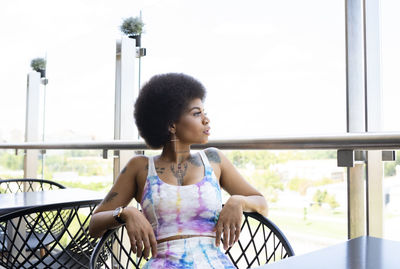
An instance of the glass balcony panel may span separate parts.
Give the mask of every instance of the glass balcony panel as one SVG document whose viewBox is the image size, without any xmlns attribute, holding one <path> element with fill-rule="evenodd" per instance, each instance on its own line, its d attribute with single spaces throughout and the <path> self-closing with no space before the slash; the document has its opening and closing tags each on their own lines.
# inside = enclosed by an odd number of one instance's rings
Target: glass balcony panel
<svg viewBox="0 0 400 269">
<path fill-rule="evenodd" d="M 186 72 L 200 79 L 208 89 L 206 108 L 211 119 L 213 137 L 221 138 L 235 136 L 245 137 L 278 134 L 286 134 L 346 132 L 346 109 L 344 8 L 341 2 L 300 1 L 279 2 L 253 1 L 250 5 L 239 2 L 228 2 L 221 1 L 212 4 L 212 8 L 206 7 L 202 3 L 181 3 L 179 11 L 185 10 L 185 25 L 192 30 L 187 31 L 186 27 L 173 27 L 174 31 L 163 36 L 166 42 L 158 43 L 156 34 L 163 26 L 154 24 L 154 28 L 145 35 L 152 49 L 148 58 L 143 60 L 143 72 L 144 80 L 159 72 Z M 169 20 L 172 26 L 178 26 L 181 17 L 171 8 L 166 7 L 166 14 L 179 19 L 178 23 L 175 19 Z M 143 10 L 152 26 L 156 13 Z"/>
<path fill-rule="evenodd" d="M 399 229 L 400 215 L 400 211 L 399 207 L 400 201 L 400 159 L 397 158 L 397 160 L 392 162 L 384 162 L 383 198 L 384 204 L 384 238 L 400 241 L 400 233 Z M 397 157 L 400 155 L 400 151 L 397 151 Z"/>
<path fill-rule="evenodd" d="M 337 167 L 336 151 L 267 151 L 263 150 L 247 151 L 243 150 L 239 151 L 224 151 L 226 155 L 238 169 L 243 176 L 266 197 L 269 204 L 269 218 L 284 232 L 295 251 L 296 255 L 309 252 L 342 242 L 347 239 L 347 176 L 345 168 Z M 224 199 L 228 199 L 229 195 L 225 193 Z"/>
<path fill-rule="evenodd" d="M 147 48 L 147 55 L 141 60 L 141 83 L 155 74 L 167 72 L 184 72 L 200 79 L 209 91 L 206 106 L 211 118 L 213 137 L 220 138 L 239 135 L 243 137 L 276 134 L 345 132 L 345 60 L 344 7 L 342 2 L 334 1 L 254 1 L 250 4 L 239 1 L 221 1 L 181 2 L 168 2 L 146 3 L 128 2 L 117 5 L 113 2 L 84 4 L 75 1 L 70 3 L 47 3 L 45 8 L 25 0 L 24 5 L 9 4 L 3 12 L 12 18 L 24 14 L 19 24 L 4 32 L 6 43 L 1 55 L 14 57 L 1 67 L 1 98 L 0 115 L 6 115 L 7 126 L 1 126 L 0 137 L 9 141 L 23 141 L 26 74 L 30 71 L 29 62 L 30 58 L 42 56 L 47 58 L 47 75 L 49 82 L 46 87 L 46 141 L 64 140 L 113 139 L 113 131 L 114 94 L 115 80 L 115 41 L 122 36 L 118 29 L 123 18 L 142 13 L 145 24 L 142 45 Z M 12 133 L 16 129 L 20 135 Z"/>
<path fill-rule="evenodd" d="M 383 127 L 384 131 L 396 132 L 400 131 L 400 122 L 398 119 L 398 102 L 400 99 L 399 89 L 400 85 L 398 78 L 398 64 L 400 61 L 400 52 L 398 48 L 400 47 L 400 39 L 396 32 L 400 26 L 400 19 L 396 11 L 400 9 L 400 3 L 395 0 L 381 0 L 381 20 L 382 24 L 381 29 L 381 43 L 382 67 L 381 71 L 383 95 L 382 110 L 383 108 Z"/>
<path fill-rule="evenodd" d="M 382 40 L 381 43 L 382 67 L 381 71 L 382 77 L 382 87 L 383 99 L 382 103 L 383 115 L 383 130 L 387 132 L 398 132 L 400 129 L 400 122 L 398 119 L 398 100 L 400 100 L 399 89 L 400 85 L 398 78 L 398 64 L 400 60 L 400 53 L 398 49 L 400 45 L 400 38 L 395 33 L 400 26 L 400 19 L 395 12 L 400 8 L 400 2 L 393 0 L 381 0 L 381 36 Z M 400 240 L 400 233 L 398 228 L 400 219 L 400 211 L 397 209 L 400 202 L 400 162 L 398 160 L 394 162 L 385 162 L 384 167 L 385 175 L 383 183 L 384 201 L 384 238 L 395 240 Z M 397 151 L 397 159 L 399 159 L 399 151 Z"/>
</svg>

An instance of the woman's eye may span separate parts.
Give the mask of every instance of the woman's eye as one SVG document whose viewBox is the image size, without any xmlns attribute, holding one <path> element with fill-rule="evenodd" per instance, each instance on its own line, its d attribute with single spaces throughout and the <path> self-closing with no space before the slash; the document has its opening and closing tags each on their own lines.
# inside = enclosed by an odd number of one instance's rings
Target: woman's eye
<svg viewBox="0 0 400 269">
<path fill-rule="evenodd" d="M 196 116 L 200 116 L 201 114 L 201 112 L 196 112 L 192 115 Z"/>
</svg>

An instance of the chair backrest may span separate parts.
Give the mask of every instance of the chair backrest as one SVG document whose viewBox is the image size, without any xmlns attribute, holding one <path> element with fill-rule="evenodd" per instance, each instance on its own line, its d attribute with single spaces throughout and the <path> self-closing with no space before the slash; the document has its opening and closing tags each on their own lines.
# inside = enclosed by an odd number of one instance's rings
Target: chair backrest
<svg viewBox="0 0 400 269">
<path fill-rule="evenodd" d="M 0 180 L 0 193 L 14 193 L 28 191 L 40 191 L 58 189 L 65 189 L 66 187 L 56 182 L 48 180 L 40 179 L 34 179 L 25 178 L 21 179 L 10 179 Z"/>
<path fill-rule="evenodd" d="M 279 228 L 272 222 L 258 213 L 248 213 L 244 212 L 244 218 L 241 229 L 241 234 L 238 242 L 226 251 L 226 254 L 237 268 L 248 268 L 254 266 L 261 265 L 286 258 L 294 255 L 293 249 L 285 236 Z M 141 268 L 146 261 L 144 258 L 136 256 L 131 250 L 128 236 L 124 224 L 116 229 L 108 230 L 102 237 L 93 251 L 90 263 L 90 269 L 96 269 L 103 268 L 107 269 L 120 268 Z"/>
<path fill-rule="evenodd" d="M 0 238 L 0 267 L 11 268 L 63 268 L 68 269 L 77 268 L 88 268 L 91 254 L 98 240 L 98 239 L 90 237 L 88 232 L 89 220 L 96 206 L 101 201 L 85 201 L 65 204 L 57 204 L 49 206 L 40 206 L 22 210 L 0 216 L 0 231 L 2 235 Z M 47 228 L 39 233 L 36 232 L 35 227 L 44 225 Z M 54 230 L 53 226 L 61 224 L 64 226 Z M 30 241 L 35 241 L 35 244 L 30 245 Z M 31 222 L 32 218 L 36 221 Z"/>
<path fill-rule="evenodd" d="M 37 236 L 29 238 L 27 249 L 33 249 L 38 243 L 38 238 L 41 238 L 48 228 L 46 224 L 52 222 L 56 218 L 59 220 L 51 225 L 51 234 L 55 235 L 59 233 L 63 230 L 64 224 L 68 215 L 67 211 L 63 211 L 61 218 L 54 215 L 56 211 L 50 211 L 46 212 L 43 212 L 39 219 L 37 214 L 30 214 L 25 216 L 24 222 L 27 223 L 26 228 L 27 232 L 35 234 Z M 42 179 L 21 178 L 17 179 L 10 179 L 0 180 L 0 194 L 11 194 L 23 192 L 42 191 L 61 189 L 65 189 L 66 187 L 56 182 Z M 4 233 L 0 231 L 0 240 L 4 239 Z M 44 241 L 49 243 L 49 236 L 47 236 Z M 4 227 L 5 224 L 0 222 L 0 226 Z M 0 245 L 0 250 L 2 250 L 4 246 Z"/>
<path fill-rule="evenodd" d="M 294 256 L 294 252 L 289 242 L 283 233 L 272 221 L 257 213 L 251 212 L 252 213 L 244 212 L 244 216 L 239 241 L 226 251 L 226 253 L 233 263 L 238 268 L 249 268 L 254 266 L 258 266 L 284 259 L 291 256 Z"/>
</svg>

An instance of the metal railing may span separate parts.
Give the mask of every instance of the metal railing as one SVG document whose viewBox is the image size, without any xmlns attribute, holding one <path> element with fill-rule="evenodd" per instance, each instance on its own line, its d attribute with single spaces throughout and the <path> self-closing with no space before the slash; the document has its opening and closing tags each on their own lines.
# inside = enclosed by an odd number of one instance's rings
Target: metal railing
<svg viewBox="0 0 400 269">
<path fill-rule="evenodd" d="M 347 134 L 325 135 L 297 136 L 275 136 L 259 138 L 232 139 L 210 140 L 207 144 L 201 145 L 194 145 L 192 149 L 200 149 L 208 147 L 216 147 L 220 149 L 234 150 L 259 149 L 282 150 L 316 150 L 321 149 L 330 150 L 359 150 L 400 149 L 400 133 L 345 133 Z M 113 140 L 115 141 L 87 142 L 76 141 L 78 142 L 37 142 L 15 143 L 0 143 L 0 149 L 35 149 L 50 150 L 59 149 L 70 150 L 74 149 L 81 150 L 85 149 L 112 150 L 144 150 L 149 149 L 144 142 L 140 142 L 123 140 Z"/>
<path fill-rule="evenodd" d="M 382 204 L 382 178 L 383 174 L 381 161 L 392 161 L 396 158 L 393 150 L 400 149 L 400 133 L 347 133 L 345 134 L 313 135 L 307 136 L 280 136 L 256 138 L 211 140 L 205 145 L 194 145 L 192 149 L 200 149 L 208 147 L 216 147 L 220 149 L 233 150 L 338 150 L 337 159 L 339 167 L 347 167 L 348 189 L 348 237 L 352 238 L 359 234 L 365 234 L 364 229 L 366 224 L 366 234 L 370 234 L 371 227 L 374 228 L 371 234 L 382 236 L 379 224 L 370 225 L 370 216 L 382 216 L 382 208 L 377 210 L 370 209 L 368 202 Z M 26 157 L 33 152 L 29 150 L 42 150 L 42 154 L 47 150 L 103 150 L 103 158 L 107 158 L 108 150 L 114 150 L 114 172 L 114 180 L 116 179 L 121 169 L 131 156 L 127 156 L 130 150 L 147 150 L 148 148 L 144 142 L 120 140 L 97 142 L 93 141 L 75 142 L 38 142 L 16 143 L 0 143 L 0 149 L 10 149 L 26 151 Z M 360 165 L 368 160 L 367 165 L 369 170 L 366 187 L 364 189 L 363 171 Z M 32 172 L 36 173 L 37 169 L 33 164 Z M 378 156 L 380 150 L 382 150 L 382 157 Z M 372 173 L 372 169 L 376 169 L 377 173 Z M 365 217 L 363 211 L 367 212 Z M 380 224 L 384 220 L 380 219 Z"/>
</svg>

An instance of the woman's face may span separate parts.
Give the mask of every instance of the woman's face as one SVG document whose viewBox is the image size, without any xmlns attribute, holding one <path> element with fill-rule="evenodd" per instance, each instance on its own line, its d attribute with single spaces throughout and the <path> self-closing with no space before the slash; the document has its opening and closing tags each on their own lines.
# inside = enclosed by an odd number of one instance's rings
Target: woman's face
<svg viewBox="0 0 400 269">
<path fill-rule="evenodd" d="M 177 138 L 179 139 L 181 143 L 196 144 L 202 144 L 207 143 L 210 133 L 209 118 L 205 115 L 203 104 L 201 99 L 193 99 L 189 104 L 177 123 L 175 123 L 176 133 Z"/>
</svg>

